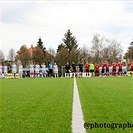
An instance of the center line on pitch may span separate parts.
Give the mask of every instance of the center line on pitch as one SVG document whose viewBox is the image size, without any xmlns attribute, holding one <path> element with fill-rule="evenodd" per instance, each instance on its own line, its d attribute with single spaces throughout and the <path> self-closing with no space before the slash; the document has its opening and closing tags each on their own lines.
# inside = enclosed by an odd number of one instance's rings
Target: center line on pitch
<svg viewBox="0 0 133 133">
<path fill-rule="evenodd" d="M 73 104 L 72 119 L 72 133 L 86 133 L 86 131 L 83 125 L 84 125 L 83 115 L 81 107 L 80 100 L 78 92 L 78 90 L 76 82 L 76 78 L 74 76 L 74 89 Z"/>
</svg>

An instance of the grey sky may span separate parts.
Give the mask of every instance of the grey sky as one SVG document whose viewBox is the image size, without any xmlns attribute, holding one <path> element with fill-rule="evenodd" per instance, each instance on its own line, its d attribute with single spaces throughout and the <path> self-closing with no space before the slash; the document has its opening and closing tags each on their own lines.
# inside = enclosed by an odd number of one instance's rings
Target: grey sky
<svg viewBox="0 0 133 133">
<path fill-rule="evenodd" d="M 17 51 L 24 43 L 28 48 L 32 43 L 35 47 L 40 35 L 47 49 L 50 47 L 54 48 L 56 50 L 58 46 L 62 41 L 65 33 L 69 27 L 73 33 L 76 37 L 79 43 L 79 46 L 87 45 L 89 48 L 91 45 L 91 40 L 94 34 L 98 33 L 108 38 L 113 38 L 122 43 L 123 50 L 126 51 L 129 45 L 133 38 L 133 19 L 132 15 L 133 11 L 133 2 L 129 1 L 88 1 L 58 1 L 53 1 L 47 2 L 49 1 L 37 2 L 7 2 L 1 2 L 1 39 L 0 37 L 1 43 L 1 48 L 6 55 L 11 47 Z"/>
</svg>

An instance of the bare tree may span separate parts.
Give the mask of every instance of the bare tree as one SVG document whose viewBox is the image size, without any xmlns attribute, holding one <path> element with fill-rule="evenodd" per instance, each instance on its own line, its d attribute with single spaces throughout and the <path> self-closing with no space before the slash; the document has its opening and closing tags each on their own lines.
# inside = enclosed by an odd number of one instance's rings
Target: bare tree
<svg viewBox="0 0 133 133">
<path fill-rule="evenodd" d="M 106 50 L 108 47 L 108 51 L 106 57 L 107 60 L 111 65 L 115 59 L 116 63 L 117 62 L 120 60 L 122 60 L 122 56 L 123 52 L 121 44 L 114 39 L 110 39 L 109 41 L 108 39 L 108 45 L 106 46 Z"/>
<path fill-rule="evenodd" d="M 2 50 L 0 48 L 0 62 L 2 62 L 4 60 L 5 56 Z"/>
<path fill-rule="evenodd" d="M 92 45 L 91 50 L 91 54 L 94 62 L 100 63 L 101 62 L 103 47 L 106 39 L 104 38 L 106 37 L 99 35 L 101 34 L 96 33 L 93 37 L 92 42 L 91 40 Z"/>
<path fill-rule="evenodd" d="M 48 50 L 48 53 L 55 57 L 56 55 L 56 53 L 54 49 L 50 47 Z"/>
<path fill-rule="evenodd" d="M 15 50 L 12 48 L 11 48 L 8 53 L 8 60 L 11 61 L 15 61 L 15 55 L 16 57 Z"/>
<path fill-rule="evenodd" d="M 79 60 L 83 62 L 84 65 L 86 61 L 90 61 L 91 60 L 90 55 L 90 51 L 89 47 L 88 47 L 85 45 L 80 49 Z"/>
<path fill-rule="evenodd" d="M 114 60 L 118 62 L 121 58 L 122 59 L 123 50 L 122 49 L 121 44 L 114 39 L 107 39 L 107 38 L 103 36 L 99 36 L 101 35 L 96 33 L 93 37 L 92 42 L 91 52 L 91 56 L 94 62 L 96 62 L 100 64 L 102 64 L 100 63 L 104 60 L 106 60 L 110 63 L 108 64 L 112 64 L 112 63 Z"/>
</svg>

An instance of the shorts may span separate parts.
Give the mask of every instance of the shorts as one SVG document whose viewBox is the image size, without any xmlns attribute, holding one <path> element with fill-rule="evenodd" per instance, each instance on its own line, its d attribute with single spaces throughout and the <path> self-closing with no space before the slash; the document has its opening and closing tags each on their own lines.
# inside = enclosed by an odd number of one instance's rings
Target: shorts
<svg viewBox="0 0 133 133">
<path fill-rule="evenodd" d="M 23 72 L 24 71 L 19 71 L 19 74 L 22 74 Z"/>
<path fill-rule="evenodd" d="M 131 68 L 130 71 L 133 71 L 133 68 Z"/>
<path fill-rule="evenodd" d="M 39 74 L 39 70 L 36 70 L 36 73 Z"/>
<path fill-rule="evenodd" d="M 76 69 L 73 69 L 73 72 L 76 72 Z"/>
<path fill-rule="evenodd" d="M 7 73 L 7 71 L 4 71 L 5 76 Z"/>
<path fill-rule="evenodd" d="M 96 70 L 95 73 L 99 73 L 99 70 Z"/>
<path fill-rule="evenodd" d="M 109 73 L 109 70 L 107 68 L 106 73 Z"/>
<path fill-rule="evenodd" d="M 58 74 L 58 71 L 54 71 L 54 74 Z"/>
<path fill-rule="evenodd" d="M 79 72 L 83 72 L 83 70 L 84 69 L 80 68 Z"/>
<path fill-rule="evenodd" d="M 94 72 L 94 70 L 90 70 L 90 72 Z"/>
<path fill-rule="evenodd" d="M 49 69 L 49 73 L 52 74 L 52 69 Z"/>
<path fill-rule="evenodd" d="M 16 73 L 16 70 L 13 70 L 12 73 Z"/>
<path fill-rule="evenodd" d="M 86 68 L 86 72 L 89 72 L 88 68 L 87 70 Z"/>
<path fill-rule="evenodd" d="M 34 70 L 30 70 L 30 73 L 34 73 Z"/>
<path fill-rule="evenodd" d="M 70 73 L 69 70 L 66 70 L 66 73 Z"/>
<path fill-rule="evenodd" d="M 122 72 L 122 68 L 121 70 L 120 68 L 118 72 Z"/>
<path fill-rule="evenodd" d="M 104 73 L 104 69 L 102 69 L 102 73 Z"/>
<path fill-rule="evenodd" d="M 113 69 L 113 72 L 116 72 L 116 69 Z"/>
<path fill-rule="evenodd" d="M 42 69 L 42 73 L 46 73 L 46 69 Z"/>
</svg>

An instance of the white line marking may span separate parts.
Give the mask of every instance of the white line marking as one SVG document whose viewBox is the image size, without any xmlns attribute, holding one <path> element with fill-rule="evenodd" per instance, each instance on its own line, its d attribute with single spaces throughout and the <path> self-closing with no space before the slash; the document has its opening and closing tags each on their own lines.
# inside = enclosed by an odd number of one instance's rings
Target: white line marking
<svg viewBox="0 0 133 133">
<path fill-rule="evenodd" d="M 84 127 L 83 126 L 84 124 L 83 115 L 80 102 L 78 91 L 76 82 L 76 78 L 74 76 L 74 92 L 73 101 L 73 105 L 72 120 L 72 133 L 86 133 L 86 131 Z"/>
</svg>

